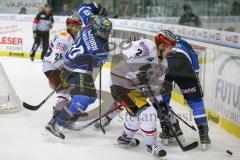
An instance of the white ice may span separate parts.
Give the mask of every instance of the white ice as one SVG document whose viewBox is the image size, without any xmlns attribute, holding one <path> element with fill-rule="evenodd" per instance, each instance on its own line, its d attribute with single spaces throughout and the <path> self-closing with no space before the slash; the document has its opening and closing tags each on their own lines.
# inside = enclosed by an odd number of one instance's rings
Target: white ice
<svg viewBox="0 0 240 160">
<path fill-rule="evenodd" d="M 45 124 L 51 119 L 53 97 L 41 108 L 34 112 L 22 108 L 20 112 L 9 114 L 0 114 L 0 160 L 14 160 L 18 159 L 31 160 L 41 160 L 45 159 L 58 160 L 72 159 L 95 160 L 128 160 L 132 159 L 143 160 L 149 160 L 154 159 L 151 154 L 146 151 L 143 143 L 139 147 L 133 148 L 121 148 L 120 146 L 114 145 L 118 136 L 122 133 L 122 121 L 121 117 L 117 117 L 113 122 L 106 130 L 106 135 L 103 135 L 100 131 L 90 127 L 80 132 L 65 131 L 66 138 L 64 142 L 60 143 L 42 135 Z M 30 62 L 30 60 L 13 58 L 0 58 L 0 61 L 3 65 L 15 89 L 21 100 L 26 101 L 32 104 L 38 104 L 51 90 L 48 85 L 47 80 L 41 71 L 41 61 Z M 200 160 L 204 159 L 213 160 L 240 160 L 240 140 L 227 132 L 217 125 L 210 122 L 210 135 L 212 140 L 212 144 L 209 150 L 203 152 L 200 147 L 191 151 L 186 152 L 182 152 L 180 148 L 176 145 L 171 145 L 164 147 L 168 153 L 168 160 Z M 181 124 L 187 141 L 185 144 L 198 140 L 198 134 L 185 126 L 184 124 Z M 184 108 L 179 104 L 175 102 L 171 102 L 174 107 L 176 112 L 180 114 L 190 114 L 189 109 Z M 226 154 L 226 149 L 233 151 L 233 157 Z M 137 133 L 137 137 L 141 140 L 141 135 Z M 194 124 L 191 117 L 189 123 Z"/>
</svg>

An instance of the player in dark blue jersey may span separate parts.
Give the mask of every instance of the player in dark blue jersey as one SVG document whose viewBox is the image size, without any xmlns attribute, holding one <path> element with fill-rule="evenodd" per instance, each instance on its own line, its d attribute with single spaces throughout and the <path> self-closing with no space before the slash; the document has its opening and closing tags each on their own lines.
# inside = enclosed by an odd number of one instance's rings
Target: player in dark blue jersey
<svg viewBox="0 0 240 160">
<path fill-rule="evenodd" d="M 82 115 L 89 105 L 95 102 L 97 96 L 95 87 L 92 75 L 93 68 L 102 66 L 107 59 L 109 50 L 108 43 L 108 38 L 110 33 L 112 29 L 112 24 L 105 15 L 106 15 L 105 9 L 100 6 L 93 3 L 88 4 L 84 3 L 81 5 L 78 13 L 83 23 L 83 28 L 81 32 L 78 40 L 74 43 L 72 47 L 67 54 L 66 53 L 64 59 L 63 72 L 64 76 L 67 82 L 70 87 L 69 92 L 71 96 L 71 100 L 62 110 L 57 112 L 53 122 L 46 126 L 46 129 L 56 136 L 63 139 L 66 137 L 60 132 L 59 127 L 74 122 Z"/>
<path fill-rule="evenodd" d="M 166 75 L 165 80 L 171 82 L 175 82 L 179 87 L 186 101 L 193 111 L 193 115 L 199 131 L 200 141 L 203 145 L 203 149 L 206 149 L 206 145 L 212 143 L 208 135 L 208 131 L 209 131 L 207 118 L 205 109 L 203 99 L 202 100 L 203 95 L 201 87 L 198 76 L 199 68 L 198 54 L 194 51 L 190 44 L 189 44 L 184 40 L 179 37 L 177 41 L 176 47 L 173 53 L 167 58 L 168 62 L 168 67 L 169 71 Z M 164 140 L 164 143 L 167 143 L 167 140 L 174 136 L 170 132 L 170 128 L 166 124 L 165 120 L 161 120 L 162 133 L 158 136 Z M 183 134 L 181 130 L 177 119 L 172 118 L 171 120 L 177 134 L 177 135 L 181 136 Z M 169 102 L 170 104 L 171 94 L 163 96 L 164 103 L 161 103 L 166 106 L 170 109 Z M 169 117 L 173 117 L 172 115 Z"/>
</svg>

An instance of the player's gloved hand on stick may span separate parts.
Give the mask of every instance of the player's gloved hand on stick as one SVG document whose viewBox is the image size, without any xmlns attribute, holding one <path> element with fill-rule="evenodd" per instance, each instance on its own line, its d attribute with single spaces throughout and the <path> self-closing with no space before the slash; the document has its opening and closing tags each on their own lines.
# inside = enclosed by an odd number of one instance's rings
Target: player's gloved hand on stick
<svg viewBox="0 0 240 160">
<path fill-rule="evenodd" d="M 157 112 L 159 119 L 164 121 L 165 120 L 169 118 L 169 112 L 168 108 L 169 108 L 167 103 L 162 101 L 161 101 L 156 104 L 155 102 L 153 105 Z"/>
<path fill-rule="evenodd" d="M 148 64 L 143 66 L 138 70 L 140 70 L 138 74 L 136 75 L 140 83 L 140 85 L 148 84 L 149 80 L 150 80 L 151 74 L 150 72 L 152 71 L 148 69 L 152 68 L 151 67 L 151 64 Z"/>
<path fill-rule="evenodd" d="M 173 86 L 172 88 L 172 84 L 166 81 L 165 80 L 162 84 L 162 88 L 160 90 L 160 94 L 162 95 L 166 95 L 171 93 Z"/>
</svg>

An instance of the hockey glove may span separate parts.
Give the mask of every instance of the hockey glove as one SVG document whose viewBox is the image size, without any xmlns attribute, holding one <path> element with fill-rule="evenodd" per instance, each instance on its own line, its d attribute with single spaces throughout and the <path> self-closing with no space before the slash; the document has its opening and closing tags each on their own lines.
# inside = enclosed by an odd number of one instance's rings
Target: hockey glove
<svg viewBox="0 0 240 160">
<path fill-rule="evenodd" d="M 164 81 L 162 85 L 162 88 L 160 90 L 160 94 L 162 95 L 166 95 L 171 93 L 172 89 L 172 84 L 166 81 Z"/>
<path fill-rule="evenodd" d="M 148 84 L 149 81 L 151 76 L 151 71 L 149 70 L 151 67 L 151 65 L 149 64 L 145 65 L 144 65 L 139 69 L 139 73 L 136 75 L 140 83 L 140 85 L 143 85 L 146 84 L 144 85 Z"/>
<path fill-rule="evenodd" d="M 158 117 L 160 120 L 161 121 L 167 121 L 165 120 L 169 118 L 169 113 L 168 104 L 162 101 L 157 104 L 155 102 L 153 105 L 157 112 Z"/>
</svg>

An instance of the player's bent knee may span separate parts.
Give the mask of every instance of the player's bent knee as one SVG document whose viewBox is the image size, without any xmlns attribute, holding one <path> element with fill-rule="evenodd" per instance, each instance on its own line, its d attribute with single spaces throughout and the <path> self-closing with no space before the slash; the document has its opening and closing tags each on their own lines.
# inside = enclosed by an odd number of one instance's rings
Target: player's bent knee
<svg viewBox="0 0 240 160">
<path fill-rule="evenodd" d="M 73 97 L 72 95 L 72 100 L 69 106 L 69 110 L 73 113 L 77 113 L 82 112 L 86 110 L 89 104 L 94 103 L 96 99 L 95 97 L 90 97 L 82 95 L 74 95 Z"/>
<path fill-rule="evenodd" d="M 68 104 L 69 100 L 69 99 L 68 95 L 64 94 L 58 94 L 58 95 L 55 102 L 54 106 L 54 110 L 58 110 L 58 111 L 62 110 L 62 108 L 66 106 Z"/>
</svg>

